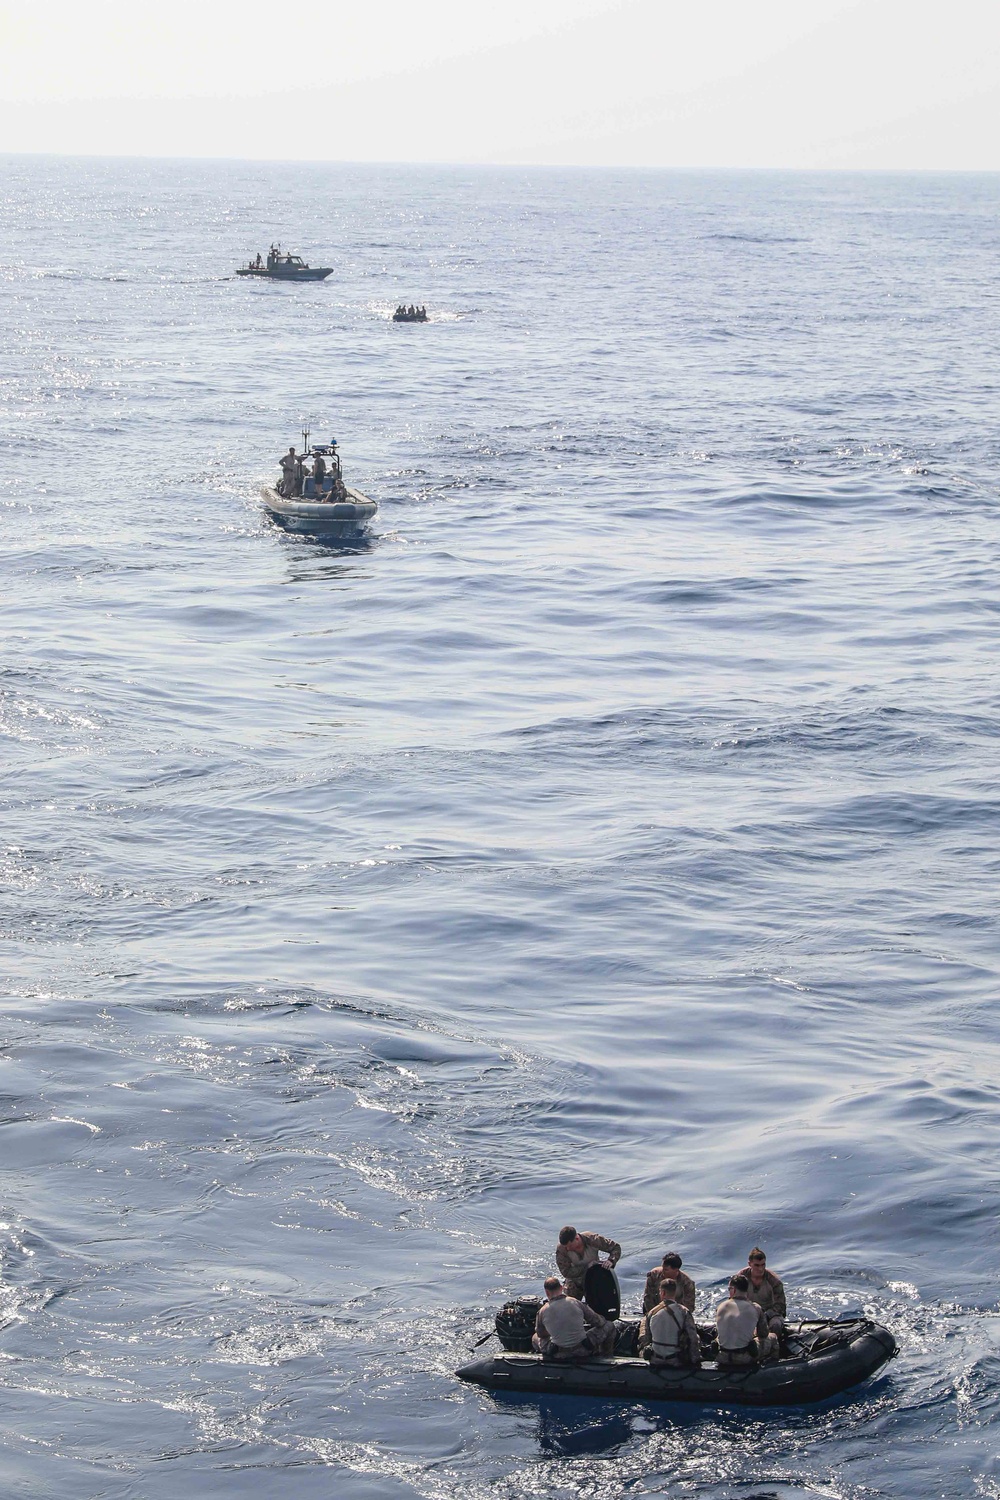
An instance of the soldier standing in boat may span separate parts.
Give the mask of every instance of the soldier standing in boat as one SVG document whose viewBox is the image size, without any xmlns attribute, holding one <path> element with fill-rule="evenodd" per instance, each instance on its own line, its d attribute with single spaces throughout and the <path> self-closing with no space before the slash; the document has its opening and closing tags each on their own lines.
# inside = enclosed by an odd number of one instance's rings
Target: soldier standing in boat
<svg viewBox="0 0 1000 1500">
<path fill-rule="evenodd" d="M 564 1226 L 560 1231 L 556 1254 L 556 1263 L 564 1279 L 566 1294 L 571 1298 L 582 1299 L 584 1295 L 584 1286 L 588 1269 L 600 1261 L 600 1251 L 607 1253 L 612 1268 L 616 1265 L 622 1254 L 621 1245 L 594 1232 L 578 1233 L 574 1226 Z"/>
<path fill-rule="evenodd" d="M 293 498 L 300 492 L 301 486 L 302 464 L 293 445 L 284 456 L 280 457 L 277 461 L 282 471 L 282 478 L 279 485 L 279 491 L 284 498 Z"/>
</svg>

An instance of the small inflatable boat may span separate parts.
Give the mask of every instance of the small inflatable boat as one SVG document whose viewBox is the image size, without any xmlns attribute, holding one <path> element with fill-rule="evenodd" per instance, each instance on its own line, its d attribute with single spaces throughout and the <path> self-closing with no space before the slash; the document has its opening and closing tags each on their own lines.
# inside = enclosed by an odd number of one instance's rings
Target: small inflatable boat
<svg viewBox="0 0 1000 1500">
<path fill-rule="evenodd" d="M 509 1352 L 462 1366 L 456 1372 L 459 1379 L 495 1390 L 645 1402 L 679 1401 L 718 1405 L 784 1406 L 818 1402 L 837 1395 L 868 1379 L 899 1352 L 892 1333 L 867 1318 L 842 1321 L 805 1321 L 788 1324 L 786 1351 L 776 1362 L 722 1368 L 707 1359 L 699 1368 L 681 1369 L 652 1365 L 634 1354 L 639 1322 L 619 1322 L 615 1357 L 561 1363 L 529 1352 Z M 534 1298 L 507 1305 L 497 1319 L 497 1330 L 505 1346 L 530 1347 L 530 1334 L 525 1338 L 532 1305 L 536 1312 L 540 1303 Z"/>
</svg>

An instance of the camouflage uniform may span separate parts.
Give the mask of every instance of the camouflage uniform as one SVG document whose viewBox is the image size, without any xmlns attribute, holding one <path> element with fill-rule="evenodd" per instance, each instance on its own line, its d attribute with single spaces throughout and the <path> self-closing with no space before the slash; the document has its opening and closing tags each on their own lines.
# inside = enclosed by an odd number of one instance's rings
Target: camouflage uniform
<svg viewBox="0 0 1000 1500">
<path fill-rule="evenodd" d="M 585 1275 L 590 1266 L 598 1262 L 601 1250 L 610 1256 L 613 1264 L 621 1257 L 621 1245 L 594 1232 L 581 1232 L 580 1237 L 585 1245 L 582 1255 L 571 1252 L 567 1245 L 557 1244 L 555 1256 L 558 1269 L 564 1281 L 567 1295 L 579 1299 L 583 1299 Z"/>
<path fill-rule="evenodd" d="M 673 1279 L 677 1285 L 675 1300 L 693 1314 L 695 1307 L 696 1285 L 692 1279 L 681 1270 L 665 1269 L 659 1266 L 651 1269 L 647 1274 L 642 1304 L 642 1310 L 644 1314 L 650 1313 L 660 1301 L 660 1282 L 667 1279 Z"/>
<path fill-rule="evenodd" d="M 759 1287 L 754 1286 L 750 1270 L 748 1266 L 740 1274 L 747 1277 L 749 1284 L 747 1296 L 749 1300 L 757 1304 L 765 1314 L 770 1330 L 778 1334 L 782 1331 L 787 1313 L 786 1299 L 782 1281 L 772 1272 L 765 1268 L 762 1281 Z"/>
</svg>

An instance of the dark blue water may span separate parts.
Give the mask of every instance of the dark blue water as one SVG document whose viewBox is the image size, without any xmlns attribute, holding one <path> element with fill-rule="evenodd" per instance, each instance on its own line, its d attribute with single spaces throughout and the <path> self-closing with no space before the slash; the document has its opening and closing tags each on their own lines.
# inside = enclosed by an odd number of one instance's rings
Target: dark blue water
<svg viewBox="0 0 1000 1500">
<path fill-rule="evenodd" d="M 878 1497 L 1000 1497 L 998 1265 L 1000 730 L 997 645 L 1000 178 L 705 176 L 21 160 L 2 165 L 3 905 L 0 1467 L 5 1492 L 40 1500 L 174 1500 L 177 1494 L 365 1500 Z M 673 1247 L 699 1282 L 703 1313 L 758 1239 L 801 1315 L 863 1308 L 892 1327 L 903 1353 L 876 1384 L 822 1409 L 759 1414 L 498 1401 L 451 1378 L 505 1295 L 536 1291 L 566 1219 L 623 1241 L 623 1286 L 633 1306 L 647 1268 Z M 255 498 L 304 418 L 340 439 L 348 479 L 381 503 L 368 546 L 341 551 L 276 531 Z M 274 237 L 336 269 L 327 283 L 287 288 L 226 278 Z M 388 321 L 397 300 L 427 302 L 428 327 Z"/>
</svg>

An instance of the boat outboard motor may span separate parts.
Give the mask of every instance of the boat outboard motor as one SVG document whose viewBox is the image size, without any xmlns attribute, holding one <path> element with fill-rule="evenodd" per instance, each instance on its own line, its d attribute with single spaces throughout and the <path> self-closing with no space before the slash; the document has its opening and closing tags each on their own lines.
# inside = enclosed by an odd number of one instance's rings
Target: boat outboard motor
<svg viewBox="0 0 1000 1500">
<path fill-rule="evenodd" d="M 509 1352 L 531 1353 L 531 1338 L 534 1331 L 538 1312 L 543 1302 L 537 1297 L 525 1297 L 507 1302 L 496 1316 L 495 1321 L 496 1331 L 502 1345 Z"/>
</svg>

